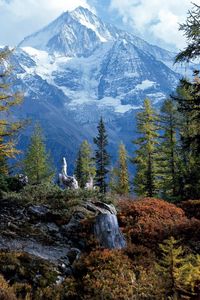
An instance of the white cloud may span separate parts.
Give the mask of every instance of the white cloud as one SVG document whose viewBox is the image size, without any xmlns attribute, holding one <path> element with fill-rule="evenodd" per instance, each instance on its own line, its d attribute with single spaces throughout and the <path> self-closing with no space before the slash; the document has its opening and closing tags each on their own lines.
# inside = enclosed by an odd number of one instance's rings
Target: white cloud
<svg viewBox="0 0 200 300">
<path fill-rule="evenodd" d="M 135 33 L 139 33 L 142 37 L 151 42 L 157 43 L 157 42 L 167 46 L 173 45 L 179 49 L 185 46 L 185 40 L 182 33 L 178 30 L 179 28 L 179 24 L 186 20 L 188 10 L 192 7 L 191 0 L 166 0 L 168 1 L 156 0 L 111 0 L 110 8 L 113 10 L 117 10 L 119 15 L 123 18 L 123 22 L 131 26 Z M 193 2 L 200 5 L 200 0 L 194 0 Z"/>
<path fill-rule="evenodd" d="M 88 4 L 87 0 L 39 0 L 41 1 L 33 0 L 0 0 L 0 29 L 1 27 L 0 36 L 0 44 L 7 44 L 14 45 L 19 42 L 27 35 L 31 34 L 35 31 L 40 29 L 43 26 L 47 24 L 58 16 L 63 12 L 68 10 L 72 10 L 79 6 L 90 8 Z"/>
</svg>

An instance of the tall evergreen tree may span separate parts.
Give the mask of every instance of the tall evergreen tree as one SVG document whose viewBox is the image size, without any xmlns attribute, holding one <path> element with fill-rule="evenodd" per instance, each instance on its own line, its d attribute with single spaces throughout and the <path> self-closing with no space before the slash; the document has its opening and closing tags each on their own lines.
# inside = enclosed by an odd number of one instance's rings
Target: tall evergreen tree
<svg viewBox="0 0 200 300">
<path fill-rule="evenodd" d="M 95 175 L 95 164 L 94 160 L 92 156 L 92 152 L 91 147 L 87 140 L 85 140 L 81 145 L 78 153 L 77 162 L 76 160 L 75 174 L 78 181 L 80 187 L 83 188 L 85 187 L 87 182 L 89 181 L 92 176 L 92 179 Z"/>
<path fill-rule="evenodd" d="M 137 128 L 139 136 L 133 143 L 137 145 L 138 149 L 135 152 L 135 157 L 132 161 L 136 166 L 136 174 L 134 180 L 134 188 L 135 192 L 139 195 L 143 195 L 151 197 L 157 193 L 158 184 L 157 179 L 157 155 L 158 135 L 158 131 L 157 133 L 158 127 L 157 123 L 158 121 L 158 117 L 155 112 L 151 105 L 150 99 L 145 99 L 144 103 L 143 110 L 137 114 Z"/>
<path fill-rule="evenodd" d="M 25 155 L 24 162 L 24 171 L 25 173 L 28 177 L 30 183 L 33 184 L 38 184 L 42 182 L 47 182 L 52 180 L 54 174 L 53 169 L 51 165 L 50 155 L 47 152 L 45 147 L 44 140 L 41 130 L 40 126 L 37 124 L 34 129 L 33 135 L 32 135 L 31 139 L 30 144 Z"/>
<path fill-rule="evenodd" d="M 177 109 L 172 99 L 168 99 L 163 103 L 160 114 L 160 126 L 162 134 L 161 135 L 161 140 L 159 148 L 159 167 L 160 187 L 159 187 L 163 197 L 166 198 L 173 198 L 177 196 L 179 192 L 179 179 L 180 174 L 179 169 L 180 166 L 179 161 L 179 155 L 177 141 L 178 119 L 177 113 Z"/>
<path fill-rule="evenodd" d="M 200 195 L 200 159 L 199 155 L 200 147 L 200 94 L 200 83 L 195 78 L 195 83 L 190 83 L 183 79 L 178 86 L 176 95 L 173 96 L 173 98 L 177 103 L 177 107 L 179 115 L 179 124 L 180 146 L 181 163 L 182 179 L 182 198 L 186 199 L 189 198 L 197 199 Z M 198 104 L 199 101 L 199 105 L 196 105 L 195 102 Z"/>
<path fill-rule="evenodd" d="M 188 12 L 188 16 L 186 22 L 180 25 L 180 26 L 179 30 L 183 31 L 185 36 L 187 40 L 187 45 L 185 49 L 178 54 L 176 58 L 176 62 L 189 61 L 189 60 L 198 58 L 200 54 L 200 5 L 193 3 L 193 8 Z"/>
<path fill-rule="evenodd" d="M 119 194 L 123 195 L 127 195 L 128 194 L 130 190 L 129 179 L 128 169 L 127 162 L 128 158 L 125 146 L 122 142 L 119 146 L 119 154 L 118 171 L 117 190 Z"/>
<path fill-rule="evenodd" d="M 116 166 L 112 168 L 110 172 L 110 176 L 109 185 L 111 192 L 116 193 L 122 195 L 127 195 L 130 191 L 130 187 L 128 169 L 127 162 L 128 158 L 125 146 L 123 143 L 120 143 L 119 147 L 118 156 L 118 160 Z"/>
<path fill-rule="evenodd" d="M 11 55 L 11 51 L 7 49 L 0 51 L 0 173 L 3 174 L 7 173 L 7 169 L 6 160 L 8 158 L 14 158 L 18 152 L 16 148 L 15 135 L 23 125 L 23 122 L 11 122 L 7 115 L 13 107 L 19 105 L 22 101 L 22 95 L 19 93 L 12 93 L 10 84 L 12 77 L 10 72 L 9 57 Z"/>
<path fill-rule="evenodd" d="M 97 150 L 95 151 L 96 171 L 96 178 L 95 176 L 96 185 L 99 187 L 100 193 L 105 194 L 107 189 L 107 175 L 109 171 L 108 168 L 109 163 L 110 159 L 109 155 L 107 152 L 106 148 L 108 144 L 108 141 L 105 126 L 102 118 L 101 118 L 97 128 L 98 130 L 98 134 L 96 138 L 94 138 L 94 142 L 97 146 Z"/>
<path fill-rule="evenodd" d="M 118 183 L 119 173 L 119 169 L 115 166 L 116 167 L 112 167 L 109 173 L 109 188 L 110 192 L 114 194 L 118 193 Z"/>
<path fill-rule="evenodd" d="M 185 78 L 181 80 L 177 90 L 177 94 L 173 98 L 178 104 L 178 110 L 180 114 L 180 118 L 181 122 L 180 131 L 181 148 L 183 177 L 183 198 L 196 198 L 200 197 L 200 159 L 199 157 L 200 147 L 200 85 L 199 70 L 194 70 L 194 80 L 192 81 Z M 196 4 L 193 4 L 193 8 L 188 12 L 188 16 L 186 22 L 180 25 L 180 30 L 185 34 L 187 41 L 187 47 L 177 55 L 175 62 L 192 61 L 190 60 L 198 59 L 200 54 L 200 6 Z"/>
</svg>

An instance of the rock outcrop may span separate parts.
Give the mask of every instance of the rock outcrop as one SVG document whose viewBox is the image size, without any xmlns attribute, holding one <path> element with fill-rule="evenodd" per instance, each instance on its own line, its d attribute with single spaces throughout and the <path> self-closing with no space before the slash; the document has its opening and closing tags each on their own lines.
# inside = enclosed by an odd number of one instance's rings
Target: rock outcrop
<svg viewBox="0 0 200 300">
<path fill-rule="evenodd" d="M 25 206 L 20 204 L 16 201 L 1 200 L 0 211 L 0 250 L 18 251 L 22 251 L 35 256 L 49 261 L 65 269 L 65 273 L 70 274 L 72 264 L 80 255 L 85 249 L 89 235 L 85 239 L 86 234 L 81 221 L 87 221 L 88 215 L 92 221 L 91 232 L 88 234 L 94 235 L 96 239 L 103 248 L 118 249 L 125 247 L 126 243 L 124 238 L 119 229 L 116 210 L 114 206 L 99 202 L 82 201 L 78 206 L 74 208 L 72 213 L 67 217 L 64 210 L 56 211 L 51 208 L 47 205 L 34 205 L 29 204 Z"/>
</svg>

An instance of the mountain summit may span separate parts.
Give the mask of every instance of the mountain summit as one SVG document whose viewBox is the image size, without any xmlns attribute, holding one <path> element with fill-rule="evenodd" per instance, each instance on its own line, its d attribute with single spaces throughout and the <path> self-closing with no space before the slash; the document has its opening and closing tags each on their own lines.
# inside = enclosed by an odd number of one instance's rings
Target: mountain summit
<svg viewBox="0 0 200 300">
<path fill-rule="evenodd" d="M 87 9 L 82 7 L 78 7 L 78 8 L 71 12 L 65 12 L 50 24 L 39 31 L 25 38 L 19 45 L 19 47 L 29 46 L 35 48 L 39 50 L 43 50 L 47 51 L 51 53 L 55 53 L 62 54 L 70 56 L 82 56 L 86 57 L 90 55 L 102 42 L 107 42 L 108 40 L 112 40 L 112 35 L 109 31 L 105 24 L 100 20 L 92 12 Z"/>
<path fill-rule="evenodd" d="M 155 105 L 159 105 L 175 88 L 180 75 L 172 69 L 174 54 L 170 52 L 146 42 L 142 39 L 102 21 L 93 13 L 84 7 L 79 7 L 73 11 L 64 13 L 48 25 L 39 31 L 25 38 L 19 45 L 13 57 L 13 62 L 18 80 L 18 84 L 25 93 L 24 117 L 40 120 L 48 137 L 47 142 L 57 161 L 68 153 L 67 157 L 74 160 L 77 147 L 84 138 L 92 141 L 93 131 L 102 115 L 109 131 L 111 155 L 116 149 L 119 141 L 123 140 L 129 150 L 131 146 L 129 132 L 133 122 L 133 116 L 140 107 L 145 97 L 149 97 Z"/>
<path fill-rule="evenodd" d="M 131 42 L 141 50 L 151 54 L 159 60 L 168 61 L 173 59 L 174 54 L 161 48 L 149 44 L 143 40 L 131 34 L 103 22 L 92 12 L 81 6 L 70 12 L 64 12 L 55 20 L 37 32 L 25 38 L 19 45 L 19 47 L 32 47 L 41 50 L 47 51 L 50 53 L 58 53 L 62 55 L 73 56 L 82 56 L 86 57 L 91 55 L 102 43 L 113 42 L 118 40 L 122 40 L 127 42 Z"/>
</svg>

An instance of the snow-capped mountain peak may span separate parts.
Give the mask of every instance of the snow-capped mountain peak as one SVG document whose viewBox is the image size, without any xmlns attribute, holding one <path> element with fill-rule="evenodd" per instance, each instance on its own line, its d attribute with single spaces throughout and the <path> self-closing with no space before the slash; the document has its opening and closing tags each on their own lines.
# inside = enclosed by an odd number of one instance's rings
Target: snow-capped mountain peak
<svg viewBox="0 0 200 300">
<path fill-rule="evenodd" d="M 87 9 L 82 7 L 79 7 L 73 11 L 69 14 L 84 26 L 93 31 L 94 31 L 99 38 L 101 42 L 106 42 L 111 39 L 112 39 L 112 36 L 107 27 L 97 16 Z"/>
<path fill-rule="evenodd" d="M 50 24 L 39 31 L 25 38 L 19 45 L 19 47 L 32 47 L 41 50 L 47 51 L 51 53 L 58 53 L 62 55 L 72 56 L 83 56 L 87 57 L 99 46 L 103 43 L 113 39 L 112 35 L 109 31 L 106 25 L 94 14 L 87 9 L 82 7 L 78 7 L 78 8 L 71 12 L 65 12 Z"/>
<path fill-rule="evenodd" d="M 59 159 L 63 151 L 74 153 L 74 149 L 83 138 L 80 132 L 89 140 L 94 134 L 94 126 L 102 115 L 107 124 L 114 147 L 117 147 L 118 141 L 123 140 L 127 145 L 129 141 L 128 131 L 132 125 L 134 112 L 140 108 L 144 99 L 148 97 L 157 105 L 171 93 L 176 86 L 179 76 L 172 68 L 174 54 L 158 47 L 149 44 L 142 39 L 132 34 L 119 29 L 112 25 L 105 23 L 92 12 L 85 8 L 79 7 L 73 11 L 65 12 L 41 30 L 25 38 L 16 50 L 12 61 L 18 80 L 18 84 L 25 93 L 25 106 L 24 111 L 25 117 L 42 120 L 42 124 L 50 139 L 54 154 Z"/>
</svg>

